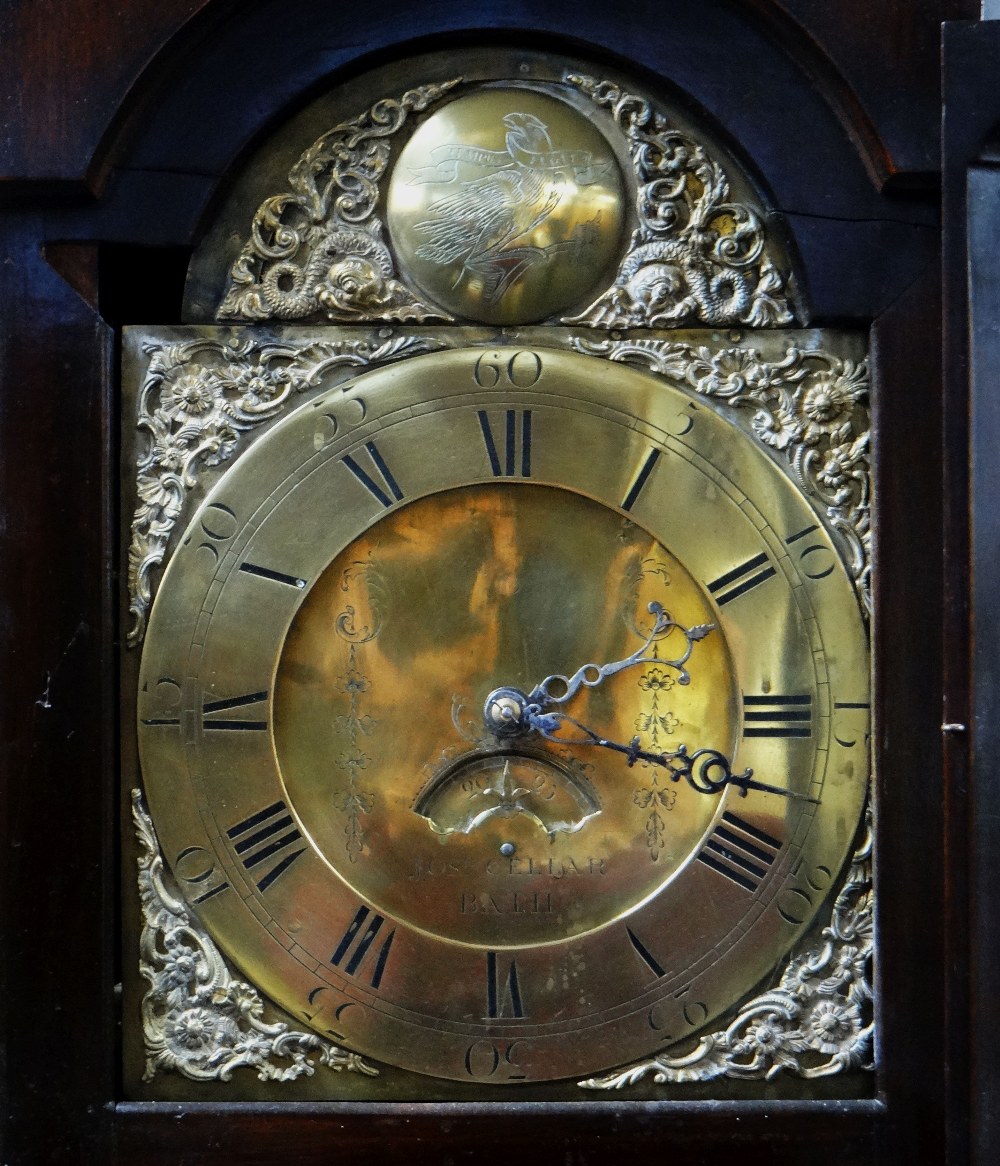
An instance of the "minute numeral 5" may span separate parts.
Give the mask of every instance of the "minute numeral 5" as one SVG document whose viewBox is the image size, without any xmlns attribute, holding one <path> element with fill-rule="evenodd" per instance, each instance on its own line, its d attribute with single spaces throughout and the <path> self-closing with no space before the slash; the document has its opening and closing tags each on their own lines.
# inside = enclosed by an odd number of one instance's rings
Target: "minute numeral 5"
<svg viewBox="0 0 1000 1166">
<path fill-rule="evenodd" d="M 235 853 L 246 870 L 254 872 L 257 889 L 263 894 L 307 849 L 306 845 L 293 849 L 302 838 L 283 800 L 279 801 L 249 816 L 226 831 Z"/>
<path fill-rule="evenodd" d="M 748 738 L 809 738 L 812 734 L 812 723 L 811 694 L 783 695 L 762 695 L 744 694 L 744 724 L 743 737 Z"/>
<path fill-rule="evenodd" d="M 507 409 L 504 414 L 502 448 L 498 448 L 498 442 L 494 434 L 488 413 L 484 408 L 477 412 L 484 442 L 494 476 L 511 476 L 531 477 L 532 410 L 528 409 L 523 410 Z"/>
<path fill-rule="evenodd" d="M 738 886 L 752 893 L 756 892 L 781 848 L 782 842 L 729 811 L 724 811 L 721 822 L 710 835 L 697 859 Z"/>
</svg>

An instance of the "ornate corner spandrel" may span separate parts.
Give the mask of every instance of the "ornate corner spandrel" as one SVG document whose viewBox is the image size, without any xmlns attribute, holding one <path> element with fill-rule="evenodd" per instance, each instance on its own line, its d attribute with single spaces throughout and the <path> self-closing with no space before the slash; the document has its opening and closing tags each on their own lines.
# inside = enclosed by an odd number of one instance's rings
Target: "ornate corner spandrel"
<svg viewBox="0 0 1000 1166">
<path fill-rule="evenodd" d="M 283 1082 L 314 1074 L 318 1066 L 376 1077 L 379 1072 L 361 1057 L 317 1035 L 293 1031 L 284 1022 L 268 1023 L 264 1020 L 264 1003 L 257 991 L 247 983 L 232 978 L 222 954 L 187 907 L 163 861 L 155 831 L 138 790 L 132 790 L 133 821 L 141 852 L 138 861 L 138 884 L 143 917 L 139 970 L 148 985 L 141 1005 L 146 1054 L 144 1081 L 150 1081 L 160 1072 L 174 1072 L 195 1081 L 228 1081 L 239 1068 L 253 1068 L 260 1080 Z"/>
<path fill-rule="evenodd" d="M 713 347 L 656 339 L 593 340 L 577 336 L 570 344 L 574 350 L 597 357 L 637 365 L 734 409 L 736 418 L 749 413 L 745 428 L 777 457 L 782 458 L 797 485 L 824 516 L 851 573 L 865 616 L 871 615 L 871 468 L 868 361 L 843 358 L 818 348 L 807 348 L 790 341 L 781 359 L 767 359 L 755 347 Z"/>
<path fill-rule="evenodd" d="M 149 360 L 138 396 L 136 424 L 142 443 L 136 462 L 136 505 L 131 526 L 127 581 L 132 626 L 128 634 L 129 647 L 141 643 L 152 598 L 154 573 L 164 561 L 169 541 L 200 472 L 231 460 L 240 451 L 242 435 L 275 419 L 310 392 L 317 391 L 331 372 L 380 364 L 440 347 L 440 342 L 423 337 L 386 334 L 367 339 L 345 338 L 318 339 L 315 335 L 285 342 L 263 334 L 258 338 L 246 333 L 233 338 L 204 334 L 172 343 L 148 342 L 142 348 Z"/>
<path fill-rule="evenodd" d="M 698 141 L 672 126 L 647 98 L 626 92 L 613 82 L 579 74 L 567 74 L 564 80 L 608 112 L 625 138 L 637 185 L 636 208 L 637 223 L 613 284 L 582 312 L 562 321 L 567 324 L 606 328 L 656 328 L 707 325 L 713 327 L 775 327 L 791 324 L 795 318 L 787 293 L 788 278 L 767 234 L 762 210 L 731 197 L 731 182 L 720 162 Z"/>
<path fill-rule="evenodd" d="M 745 1002 L 727 1027 L 695 1040 L 685 1053 L 672 1049 L 611 1073 L 579 1082 L 581 1088 L 606 1091 L 627 1089 L 649 1079 L 660 1086 L 719 1079 L 770 1080 L 783 1073 L 806 1079 L 825 1077 L 854 1069 L 874 1070 L 874 1037 L 872 970 L 874 924 L 872 877 L 872 814 L 866 813 L 864 836 L 852 858 L 845 882 L 834 903 L 828 925 L 823 928 L 818 941 L 799 948 L 788 961 L 777 986 Z"/>
<path fill-rule="evenodd" d="M 381 182 L 390 158 L 390 141 L 413 113 L 425 110 L 459 83 L 458 79 L 411 89 L 398 99 L 382 98 L 358 117 L 338 125 L 318 139 L 298 160 L 288 175 L 290 190 L 264 200 L 253 218 L 250 237 L 231 269 L 229 287 L 216 315 L 221 320 L 326 320 L 331 322 L 448 320 L 442 312 L 420 301 L 400 279 L 377 212 Z"/>
</svg>

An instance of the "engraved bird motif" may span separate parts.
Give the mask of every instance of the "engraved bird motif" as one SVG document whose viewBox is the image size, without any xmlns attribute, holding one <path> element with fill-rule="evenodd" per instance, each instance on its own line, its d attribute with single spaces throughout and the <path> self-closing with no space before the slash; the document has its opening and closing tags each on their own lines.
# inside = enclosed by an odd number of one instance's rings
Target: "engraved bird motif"
<svg viewBox="0 0 1000 1166">
<path fill-rule="evenodd" d="M 463 182 L 460 190 L 429 205 L 427 218 L 416 223 L 414 228 L 428 239 L 415 250 L 417 255 L 438 265 L 463 260 L 457 283 L 467 272 L 482 278 L 484 301 L 498 303 L 510 286 L 530 267 L 545 259 L 551 251 L 571 245 L 563 242 L 541 247 L 528 244 L 525 238 L 553 212 L 563 197 L 564 187 L 556 179 L 558 172 L 539 162 L 554 149 L 546 124 L 532 114 L 515 111 L 504 116 L 506 152 L 510 160 L 490 174 Z"/>
</svg>

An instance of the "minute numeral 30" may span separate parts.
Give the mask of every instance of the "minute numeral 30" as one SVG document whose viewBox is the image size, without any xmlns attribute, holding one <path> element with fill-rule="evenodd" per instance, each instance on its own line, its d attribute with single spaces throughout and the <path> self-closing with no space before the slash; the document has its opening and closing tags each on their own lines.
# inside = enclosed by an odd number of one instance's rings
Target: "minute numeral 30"
<svg viewBox="0 0 1000 1166">
<path fill-rule="evenodd" d="M 745 694 L 743 698 L 744 708 L 744 738 L 809 738 L 812 734 L 812 697 L 808 694 L 782 695 L 762 695 Z"/>
<path fill-rule="evenodd" d="M 781 841 L 726 810 L 722 816 L 722 820 L 709 837 L 696 859 L 738 886 L 752 893 L 756 892 L 781 848 Z"/>
<path fill-rule="evenodd" d="M 528 409 L 522 410 L 506 409 L 500 439 L 494 433 L 487 410 L 481 409 L 477 413 L 493 476 L 511 476 L 531 477 L 532 411 Z"/>
<path fill-rule="evenodd" d="M 258 890 L 263 893 L 306 851 L 306 845 L 294 848 L 303 839 L 282 799 L 237 823 L 226 831 L 236 854 L 248 872 L 253 872 Z"/>
</svg>

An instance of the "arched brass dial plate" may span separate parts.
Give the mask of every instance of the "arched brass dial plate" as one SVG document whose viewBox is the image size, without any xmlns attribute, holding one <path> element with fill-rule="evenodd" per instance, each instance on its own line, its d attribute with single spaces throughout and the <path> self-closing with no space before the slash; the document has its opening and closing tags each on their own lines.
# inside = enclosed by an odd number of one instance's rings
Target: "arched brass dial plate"
<svg viewBox="0 0 1000 1166">
<path fill-rule="evenodd" d="M 848 853 L 866 788 L 867 646 L 854 590 L 815 512 L 769 459 L 710 409 L 648 375 L 563 353 L 496 348 L 424 356 L 358 378 L 306 404 L 258 442 L 221 480 L 195 516 L 164 577 L 150 621 L 140 678 L 139 737 L 148 800 L 167 858 L 197 913 L 249 979 L 320 1032 L 387 1062 L 455 1080 L 513 1083 L 584 1075 L 639 1057 L 689 1035 L 757 985 L 808 924 Z M 643 643 L 653 601 L 695 636 L 681 669 L 675 638 L 651 643 L 657 657 L 608 677 L 567 702 L 566 713 L 612 741 L 639 736 L 646 750 L 715 748 L 774 788 L 704 794 L 660 768 L 599 747 L 490 735 L 481 714 L 486 695 L 505 684 L 526 691 L 547 677 L 627 657 Z"/>
</svg>

